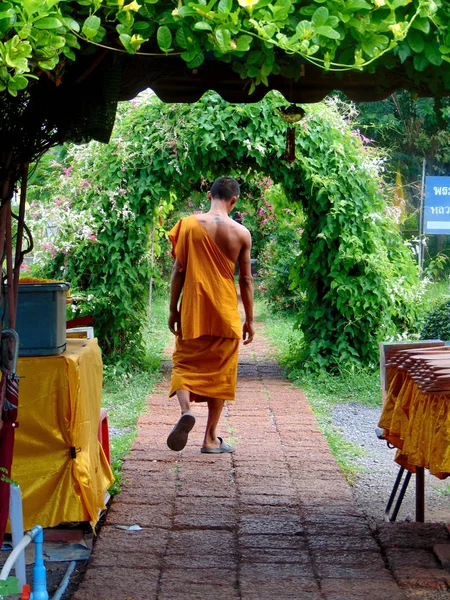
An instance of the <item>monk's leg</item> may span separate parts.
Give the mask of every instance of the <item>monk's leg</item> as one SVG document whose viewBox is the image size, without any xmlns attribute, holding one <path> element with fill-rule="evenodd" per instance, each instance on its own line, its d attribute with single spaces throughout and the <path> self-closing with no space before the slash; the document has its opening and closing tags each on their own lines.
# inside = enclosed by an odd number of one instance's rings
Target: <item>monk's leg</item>
<svg viewBox="0 0 450 600">
<path fill-rule="evenodd" d="M 190 392 L 187 390 L 182 389 L 176 391 L 177 398 L 179 402 L 181 411 L 182 415 L 183 414 L 187 412 L 190 412 Z"/>
<path fill-rule="evenodd" d="M 220 442 L 217 437 L 216 430 L 224 405 L 224 400 L 214 398 L 210 398 L 207 400 L 208 406 L 208 416 L 203 446 L 205 448 L 212 448 L 220 446 Z"/>
<path fill-rule="evenodd" d="M 189 433 L 195 424 L 195 416 L 190 411 L 190 392 L 186 390 L 177 390 L 176 394 L 181 408 L 181 416 L 170 433 L 167 439 L 167 444 L 170 449 L 175 451 L 179 451 L 183 449 L 187 442 Z"/>
</svg>

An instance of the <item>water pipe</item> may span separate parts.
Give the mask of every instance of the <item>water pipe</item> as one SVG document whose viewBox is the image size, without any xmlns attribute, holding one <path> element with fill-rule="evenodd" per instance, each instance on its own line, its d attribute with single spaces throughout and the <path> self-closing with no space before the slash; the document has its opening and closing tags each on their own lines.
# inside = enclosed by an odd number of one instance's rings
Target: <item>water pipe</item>
<svg viewBox="0 0 450 600">
<path fill-rule="evenodd" d="M 30 542 L 34 540 L 35 544 L 35 561 L 33 569 L 33 581 L 34 579 L 33 592 L 31 595 L 31 600 L 48 600 L 49 597 L 46 586 L 46 571 L 43 558 L 43 529 L 40 525 L 34 527 L 24 535 L 15 548 L 11 552 L 0 573 L 0 580 L 6 580 L 17 558 Z"/>
<path fill-rule="evenodd" d="M 34 527 L 33 529 L 25 533 L 23 537 L 13 549 L 5 563 L 0 573 L 0 580 L 6 580 L 17 558 L 20 554 L 26 547 L 34 538 L 38 534 L 37 527 Z"/>
<path fill-rule="evenodd" d="M 51 600 L 60 600 L 62 597 L 69 583 L 70 577 L 76 566 L 76 561 L 72 561 L 69 565 L 61 582 Z"/>
<path fill-rule="evenodd" d="M 23 537 L 24 535 L 23 527 L 22 504 L 21 491 L 19 486 L 15 484 L 10 484 L 10 506 L 9 510 L 11 527 L 12 543 L 14 549 Z M 22 590 L 26 583 L 26 574 L 25 553 L 23 550 L 18 556 L 15 562 L 15 574 L 18 580 L 19 588 Z"/>
<path fill-rule="evenodd" d="M 31 595 L 31 600 L 48 600 L 49 596 L 47 591 L 46 572 L 43 556 L 43 540 L 44 542 L 43 530 L 41 526 L 35 526 L 32 530 L 38 530 L 34 536 L 35 550 L 35 560 L 33 570 L 33 592 Z"/>
</svg>

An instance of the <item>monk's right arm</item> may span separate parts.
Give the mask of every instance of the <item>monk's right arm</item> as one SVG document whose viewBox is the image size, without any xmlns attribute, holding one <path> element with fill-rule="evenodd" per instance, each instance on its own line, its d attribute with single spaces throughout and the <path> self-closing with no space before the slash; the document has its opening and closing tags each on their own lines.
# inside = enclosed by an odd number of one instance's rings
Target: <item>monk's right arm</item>
<svg viewBox="0 0 450 600">
<path fill-rule="evenodd" d="M 238 261 L 239 267 L 239 284 L 240 292 L 245 314 L 245 321 L 243 329 L 243 333 L 244 345 L 251 343 L 254 337 L 253 314 L 254 290 L 253 281 L 253 277 L 251 273 L 251 262 L 250 258 L 251 244 L 251 238 L 249 232 L 247 239 L 240 253 Z"/>
<path fill-rule="evenodd" d="M 169 318 L 168 323 L 170 331 L 175 335 L 179 335 L 181 331 L 181 318 L 178 306 L 179 301 L 184 284 L 185 278 L 185 272 L 180 262 L 176 258 L 172 271 L 170 286 L 170 295 Z"/>
</svg>

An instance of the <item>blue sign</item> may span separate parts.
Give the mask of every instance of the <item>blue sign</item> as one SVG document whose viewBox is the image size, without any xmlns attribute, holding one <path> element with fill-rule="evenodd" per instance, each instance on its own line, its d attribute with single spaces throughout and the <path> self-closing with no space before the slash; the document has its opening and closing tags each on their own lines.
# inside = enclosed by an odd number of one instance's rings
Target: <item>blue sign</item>
<svg viewBox="0 0 450 600">
<path fill-rule="evenodd" d="M 424 225 L 423 229 L 424 233 L 431 234 L 450 234 L 450 177 L 440 176 L 431 176 L 425 178 L 425 192 L 423 221 Z"/>
</svg>

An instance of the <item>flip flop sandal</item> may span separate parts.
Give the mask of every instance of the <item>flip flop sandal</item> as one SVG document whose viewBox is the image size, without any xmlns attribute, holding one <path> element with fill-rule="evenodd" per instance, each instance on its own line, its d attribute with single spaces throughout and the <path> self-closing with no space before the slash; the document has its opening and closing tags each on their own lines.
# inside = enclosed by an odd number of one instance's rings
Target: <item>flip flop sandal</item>
<svg viewBox="0 0 450 600">
<path fill-rule="evenodd" d="M 213 454 L 220 453 L 231 453 L 235 451 L 235 447 L 225 442 L 219 435 L 217 439 L 220 441 L 220 446 L 215 448 L 206 448 L 202 447 L 200 451 L 201 451 L 201 453 Z"/>
<path fill-rule="evenodd" d="M 181 451 L 186 445 L 188 438 L 188 434 L 192 429 L 195 423 L 195 417 L 191 412 L 186 412 L 181 416 L 169 435 L 167 439 L 167 444 L 170 449 L 174 451 Z"/>
</svg>

